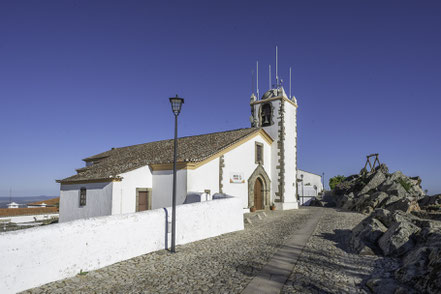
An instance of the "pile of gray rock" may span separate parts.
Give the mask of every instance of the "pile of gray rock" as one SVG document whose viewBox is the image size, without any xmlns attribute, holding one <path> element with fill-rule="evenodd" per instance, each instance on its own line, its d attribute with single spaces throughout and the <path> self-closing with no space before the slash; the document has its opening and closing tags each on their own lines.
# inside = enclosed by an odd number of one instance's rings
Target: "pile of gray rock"
<svg viewBox="0 0 441 294">
<path fill-rule="evenodd" d="M 387 284 L 390 290 L 393 284 L 396 290 L 401 287 L 396 285 L 396 281 L 416 290 L 417 293 L 441 293 L 441 222 L 436 220 L 424 219 L 399 210 L 395 211 L 380 208 L 373 212 L 353 229 L 351 238 L 349 242 L 353 250 L 360 254 L 375 254 L 398 258 L 401 260 L 401 266 L 395 270 L 392 278 L 382 279 L 376 279 L 374 284 L 371 279 L 366 285 L 371 285 L 371 289 L 375 293 L 381 293 L 386 289 L 383 285 Z M 403 293 L 408 293 L 412 291 L 407 290 Z"/>
<path fill-rule="evenodd" d="M 365 213 L 370 213 L 376 208 L 385 208 L 392 211 L 399 210 L 406 212 L 410 212 L 414 210 L 419 210 L 418 200 L 425 195 L 420 185 L 422 180 L 418 177 L 408 177 L 399 171 L 390 174 L 386 165 L 382 164 L 371 172 L 367 172 L 364 168 L 359 174 L 348 177 L 335 187 L 332 193 L 336 206 L 347 210 Z"/>
<path fill-rule="evenodd" d="M 332 198 L 336 206 L 346 210 L 371 214 L 353 229 L 349 244 L 353 251 L 363 255 L 381 255 L 393 258 L 398 258 L 401 262 L 400 266 L 388 277 L 376 277 L 367 281 L 365 285 L 375 293 L 441 293 L 441 221 L 429 216 L 426 209 L 439 207 L 441 203 L 441 195 L 431 196 L 425 196 L 420 184 L 421 180 L 417 177 L 408 177 L 400 172 L 390 174 L 386 165 L 381 165 L 370 173 L 363 169 L 359 174 L 348 177 L 332 191 Z"/>
</svg>

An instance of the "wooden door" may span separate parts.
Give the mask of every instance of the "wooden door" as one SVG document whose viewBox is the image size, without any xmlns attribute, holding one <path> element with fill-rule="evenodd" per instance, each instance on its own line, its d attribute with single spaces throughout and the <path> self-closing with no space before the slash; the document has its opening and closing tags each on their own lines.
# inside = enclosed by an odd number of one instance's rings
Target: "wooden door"
<svg viewBox="0 0 441 294">
<path fill-rule="evenodd" d="M 261 181 L 258 177 L 258 179 L 256 179 L 254 187 L 254 207 L 257 209 L 255 210 L 259 210 L 263 209 L 263 195 L 262 190 L 263 186 Z"/>
<path fill-rule="evenodd" d="M 139 191 L 138 194 L 138 206 L 137 211 L 141 211 L 148 210 L 148 191 Z"/>
</svg>

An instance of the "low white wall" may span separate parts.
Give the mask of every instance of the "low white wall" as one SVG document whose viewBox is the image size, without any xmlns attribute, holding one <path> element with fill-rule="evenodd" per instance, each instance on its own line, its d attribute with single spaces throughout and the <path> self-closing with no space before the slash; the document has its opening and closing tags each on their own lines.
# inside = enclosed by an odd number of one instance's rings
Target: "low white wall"
<svg viewBox="0 0 441 294">
<path fill-rule="evenodd" d="M 52 214 L 46 214 L 30 215 L 20 216 L 2 217 L 1 216 L 0 221 L 5 221 L 9 220 L 11 222 L 16 223 L 33 222 L 36 220 L 38 221 L 43 220 L 47 220 L 52 218 L 53 217 L 58 218 L 59 216 L 59 214 L 58 213 Z"/>
<path fill-rule="evenodd" d="M 8 232 L 0 234 L 0 259 L 2 263 L 0 269 L 0 293 L 13 293 L 42 285 L 46 283 L 65 278 L 74 276 L 82 270 L 87 271 L 93 270 L 147 253 L 165 248 L 166 240 L 171 235 L 166 233 L 167 216 L 170 220 L 171 208 L 166 208 L 126 214 L 85 219 L 19 231 Z M 228 198 L 177 206 L 177 217 L 176 244 L 182 244 L 244 229 L 243 221 L 242 206 L 240 198 Z"/>
<path fill-rule="evenodd" d="M 300 181 L 299 185 L 298 190 L 299 188 L 299 196 L 317 196 L 319 191 L 314 189 L 314 187 L 310 186 L 303 186 L 303 188 Z"/>
</svg>

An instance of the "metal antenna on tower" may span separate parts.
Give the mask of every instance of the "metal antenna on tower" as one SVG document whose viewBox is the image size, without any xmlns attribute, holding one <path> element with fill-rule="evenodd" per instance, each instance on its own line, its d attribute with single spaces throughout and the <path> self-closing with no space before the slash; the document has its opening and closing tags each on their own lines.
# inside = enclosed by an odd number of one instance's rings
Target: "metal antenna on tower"
<svg viewBox="0 0 441 294">
<path fill-rule="evenodd" d="M 271 79 L 271 65 L 269 65 L 269 90 L 273 89 L 272 88 Z"/>
<path fill-rule="evenodd" d="M 253 95 L 254 93 L 254 70 L 251 70 L 251 76 L 252 74 L 251 81 L 251 91 Z"/>
<path fill-rule="evenodd" d="M 289 99 L 290 99 L 292 98 L 291 93 L 291 75 L 292 69 L 290 66 L 289 71 Z"/>
<path fill-rule="evenodd" d="M 275 49 L 275 71 L 276 85 L 276 89 L 278 86 L 278 46 L 276 46 Z"/>
<path fill-rule="evenodd" d="M 259 83 L 258 67 L 259 64 L 257 60 L 256 62 L 256 89 L 257 99 L 259 99 L 260 98 L 259 93 L 259 85 L 258 81 Z"/>
</svg>

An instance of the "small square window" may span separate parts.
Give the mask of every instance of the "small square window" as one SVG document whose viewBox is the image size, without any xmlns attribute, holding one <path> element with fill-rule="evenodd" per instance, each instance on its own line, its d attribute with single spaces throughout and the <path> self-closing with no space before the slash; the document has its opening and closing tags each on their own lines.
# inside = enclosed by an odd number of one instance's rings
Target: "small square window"
<svg viewBox="0 0 441 294">
<path fill-rule="evenodd" d="M 80 206 L 85 206 L 86 204 L 86 188 L 84 187 L 83 186 L 80 190 Z"/>
</svg>

